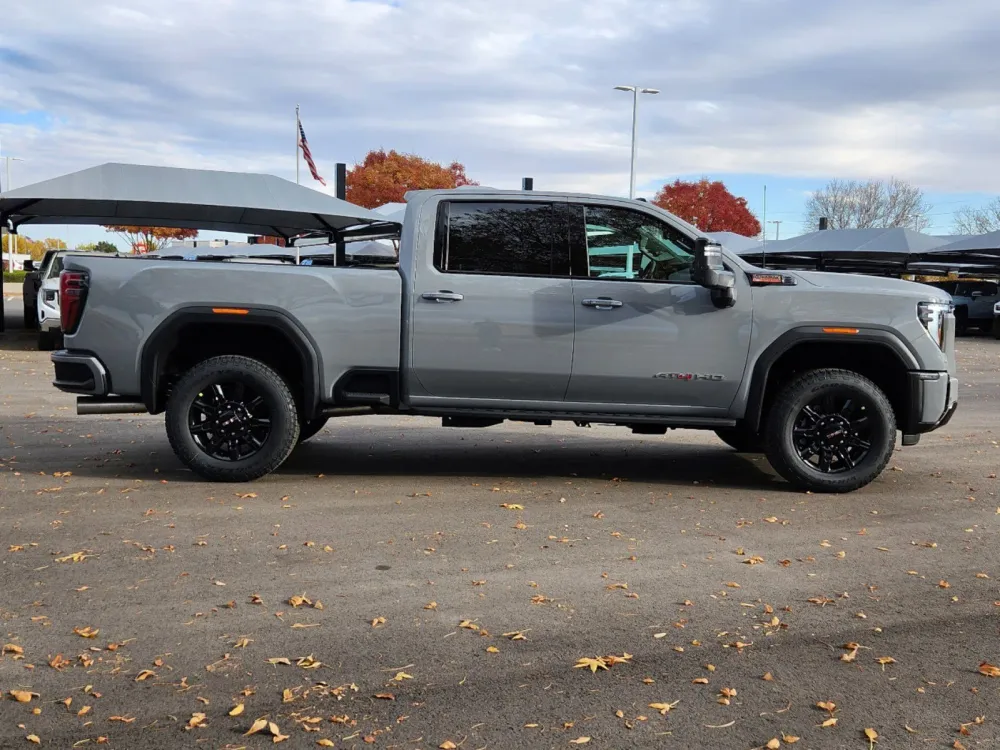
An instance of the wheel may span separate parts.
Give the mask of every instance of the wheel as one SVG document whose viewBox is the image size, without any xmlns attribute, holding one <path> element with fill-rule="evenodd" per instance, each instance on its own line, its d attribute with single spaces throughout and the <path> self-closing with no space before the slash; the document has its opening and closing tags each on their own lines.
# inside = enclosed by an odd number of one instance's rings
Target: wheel
<svg viewBox="0 0 1000 750">
<path fill-rule="evenodd" d="M 58 333 L 51 331 L 38 331 L 38 350 L 43 351 L 53 351 L 57 348 L 58 342 Z"/>
<path fill-rule="evenodd" d="M 867 485 L 884 470 L 894 449 L 896 428 L 894 413 L 886 396 L 873 382 L 854 372 L 836 369 L 820 369 L 803 374 L 784 388 L 774 402 L 767 417 L 766 436 L 766 455 L 773 468 L 786 480 L 804 489 L 819 492 L 848 492 Z"/>
<path fill-rule="evenodd" d="M 298 440 L 298 443 L 302 443 L 313 437 L 321 431 L 328 421 L 329 418 L 321 417 L 302 423 Z"/>
<path fill-rule="evenodd" d="M 748 430 L 741 428 L 727 428 L 715 430 L 715 434 L 725 443 L 739 452 L 754 453 L 760 453 L 764 451 L 764 442 L 761 435 L 753 433 Z"/>
<path fill-rule="evenodd" d="M 961 306 L 956 308 L 954 312 L 955 316 L 955 329 L 956 335 L 964 335 L 967 333 L 968 325 L 968 307 Z"/>
<path fill-rule="evenodd" d="M 212 481 L 245 482 L 267 475 L 283 463 L 297 443 L 300 427 L 295 400 L 287 384 L 274 370 L 257 360 L 241 356 L 220 356 L 203 361 L 184 374 L 173 388 L 167 404 L 165 424 L 169 441 L 177 457 L 195 473 Z"/>
</svg>

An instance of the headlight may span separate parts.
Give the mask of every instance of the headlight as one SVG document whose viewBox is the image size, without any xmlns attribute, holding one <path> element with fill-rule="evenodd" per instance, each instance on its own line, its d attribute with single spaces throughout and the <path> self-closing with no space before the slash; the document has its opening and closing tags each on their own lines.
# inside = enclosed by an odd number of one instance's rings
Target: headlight
<svg viewBox="0 0 1000 750">
<path fill-rule="evenodd" d="M 1000 315 L 1000 302 L 996 302 L 998 303 L 995 303 L 993 313 L 994 311 L 994 315 Z"/>
<path fill-rule="evenodd" d="M 939 347 L 943 351 L 945 347 L 945 319 L 953 313 L 953 303 L 929 302 L 919 302 L 918 307 L 918 317 L 922 324 Z"/>
</svg>

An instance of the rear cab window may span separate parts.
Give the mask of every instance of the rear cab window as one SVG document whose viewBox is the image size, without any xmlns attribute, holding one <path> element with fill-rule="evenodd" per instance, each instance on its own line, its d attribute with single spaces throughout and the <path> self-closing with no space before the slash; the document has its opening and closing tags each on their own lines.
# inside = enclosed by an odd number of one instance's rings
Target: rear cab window
<svg viewBox="0 0 1000 750">
<path fill-rule="evenodd" d="M 438 208 L 433 262 L 436 269 L 445 273 L 480 274 L 518 276 L 569 277 L 570 263 L 565 205 L 542 202 L 499 201 L 443 201 Z"/>
</svg>

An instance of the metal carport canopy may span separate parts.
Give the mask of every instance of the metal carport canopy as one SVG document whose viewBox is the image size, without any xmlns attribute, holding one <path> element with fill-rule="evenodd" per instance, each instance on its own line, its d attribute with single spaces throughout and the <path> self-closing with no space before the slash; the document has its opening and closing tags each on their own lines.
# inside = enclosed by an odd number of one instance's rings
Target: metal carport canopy
<svg viewBox="0 0 1000 750">
<path fill-rule="evenodd" d="M 306 233 L 335 233 L 348 227 L 386 222 L 388 218 L 351 203 L 272 175 L 112 163 L 108 163 L 0 194 L 0 214 L 5 224 L 9 221 L 16 228 L 33 224 L 76 224 L 152 226 L 199 229 L 290 237 Z"/>
</svg>

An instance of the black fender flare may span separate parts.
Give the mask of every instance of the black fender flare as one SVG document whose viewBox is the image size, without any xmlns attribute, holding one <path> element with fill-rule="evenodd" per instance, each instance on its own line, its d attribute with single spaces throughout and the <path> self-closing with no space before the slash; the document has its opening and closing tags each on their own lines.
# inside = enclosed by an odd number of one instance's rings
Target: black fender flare
<svg viewBox="0 0 1000 750">
<path fill-rule="evenodd" d="M 858 333 L 824 333 L 825 326 L 809 325 L 791 329 L 778 337 L 759 355 L 753 366 L 751 380 L 744 417 L 744 425 L 756 433 L 760 428 L 767 382 L 773 365 L 792 348 L 803 343 L 838 344 L 874 344 L 889 350 L 907 370 L 920 370 L 919 363 L 915 353 L 907 342 L 899 337 L 893 329 L 879 326 L 849 327 Z"/>
<path fill-rule="evenodd" d="M 235 305 L 228 303 L 216 305 L 202 305 L 183 307 L 169 314 L 144 341 L 140 354 L 140 388 L 141 400 L 152 415 L 162 412 L 166 406 L 160 392 L 161 358 L 179 330 L 186 325 L 202 323 L 263 326 L 276 330 L 288 339 L 298 353 L 301 360 L 303 375 L 303 419 L 312 419 L 319 410 L 322 361 L 318 345 L 301 324 L 281 309 L 256 306 L 238 307 L 249 311 L 244 314 L 221 314 L 213 310 L 233 310 Z"/>
</svg>

